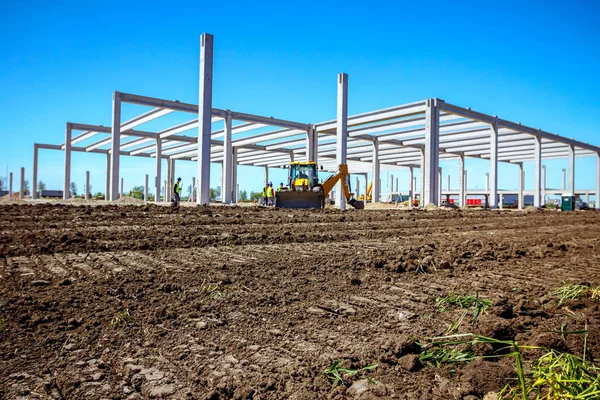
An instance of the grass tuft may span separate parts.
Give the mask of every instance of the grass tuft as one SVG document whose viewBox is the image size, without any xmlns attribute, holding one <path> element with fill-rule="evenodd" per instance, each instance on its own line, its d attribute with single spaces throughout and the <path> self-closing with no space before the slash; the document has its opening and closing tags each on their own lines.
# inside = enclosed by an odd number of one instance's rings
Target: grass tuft
<svg viewBox="0 0 600 400">
<path fill-rule="evenodd" d="M 435 303 L 438 309 L 446 312 L 451 307 L 457 307 L 461 309 L 473 309 L 473 314 L 472 325 L 475 325 L 481 313 L 491 306 L 492 302 L 487 299 L 479 298 L 478 294 L 465 296 L 456 294 L 454 292 L 454 288 L 444 297 L 439 297 L 435 299 Z"/>
<path fill-rule="evenodd" d="M 131 319 L 131 315 L 128 309 L 121 312 L 111 321 L 111 325 L 116 328 L 124 324 Z"/>
<path fill-rule="evenodd" d="M 379 364 L 374 363 L 361 368 L 355 369 L 348 368 L 341 366 L 339 361 L 335 361 L 322 373 L 326 376 L 330 383 L 334 383 L 336 382 L 346 387 L 350 386 L 343 378 L 342 374 L 347 375 L 356 375 L 361 373 L 365 371 L 373 370 L 377 368 Z M 368 379 L 373 383 L 376 383 L 376 381 L 372 379 Z"/>
<path fill-rule="evenodd" d="M 571 283 L 564 283 L 563 285 L 550 291 L 551 296 L 559 298 L 559 307 L 566 299 L 575 299 L 590 298 L 596 302 L 600 302 L 600 287 L 593 288 L 588 285 L 577 284 Z"/>
<path fill-rule="evenodd" d="M 224 292 L 218 284 L 205 283 L 205 281 L 204 280 L 200 286 L 200 292 L 206 296 L 210 298 L 215 298 L 213 299 L 221 298 L 225 296 Z"/>
</svg>

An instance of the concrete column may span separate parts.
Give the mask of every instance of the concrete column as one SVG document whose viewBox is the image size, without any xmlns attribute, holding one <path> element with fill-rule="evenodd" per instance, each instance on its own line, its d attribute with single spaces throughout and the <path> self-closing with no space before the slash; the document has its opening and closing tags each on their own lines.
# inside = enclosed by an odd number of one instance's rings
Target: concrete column
<svg viewBox="0 0 600 400">
<path fill-rule="evenodd" d="M 575 194 L 575 150 L 574 146 L 569 146 L 569 168 L 568 166 L 569 172 L 568 180 L 569 186 L 569 191 L 573 194 Z"/>
<path fill-rule="evenodd" d="M 156 141 L 156 160 L 155 186 L 155 202 L 158 203 L 160 202 L 161 190 L 161 183 L 162 173 L 161 169 L 162 165 L 162 141 L 159 137 Z"/>
<path fill-rule="evenodd" d="M 71 149 L 72 129 L 72 125 L 67 122 L 65 132 L 65 149 L 64 166 L 65 170 L 63 190 L 63 200 L 67 200 L 70 198 L 71 164 Z"/>
<path fill-rule="evenodd" d="M 110 153 L 106 153 L 106 177 L 105 192 L 104 197 L 105 201 L 109 201 L 110 199 L 110 170 L 111 158 Z"/>
<path fill-rule="evenodd" d="M 399 192 L 399 178 L 396 178 L 395 187 L 395 191 L 398 192 Z"/>
<path fill-rule="evenodd" d="M 165 193 L 164 191 L 165 202 L 169 202 L 171 199 L 171 192 L 170 188 L 172 184 L 171 180 L 172 178 L 172 166 L 171 159 L 168 157 L 166 160 L 166 168 L 167 166 L 165 185 Z M 166 189 L 169 188 L 169 190 Z"/>
<path fill-rule="evenodd" d="M 164 193 L 163 200 L 164 202 L 168 202 L 167 193 L 169 192 L 168 187 L 168 183 L 166 179 L 164 181 Z"/>
<path fill-rule="evenodd" d="M 464 184 L 464 205 L 462 206 L 466 207 L 467 206 L 468 190 L 468 185 L 467 181 L 468 175 L 466 170 L 465 169 L 463 178 Z"/>
<path fill-rule="evenodd" d="M 364 204 L 367 204 L 367 200 L 368 186 L 368 175 L 366 172 L 364 175 L 365 182 L 364 187 L 364 192 L 365 196 L 364 197 Z"/>
<path fill-rule="evenodd" d="M 439 206 L 438 185 L 439 149 L 439 107 L 437 99 L 428 99 L 427 102 L 425 122 L 424 175 L 424 206 L 431 203 Z"/>
<path fill-rule="evenodd" d="M 231 114 L 228 110 L 224 123 L 224 136 L 223 140 L 224 144 L 223 152 L 224 156 L 223 160 L 222 181 L 223 203 L 228 204 L 232 203 L 232 193 L 234 186 L 232 169 L 233 169 L 232 127 L 232 119 Z"/>
<path fill-rule="evenodd" d="M 143 196 L 144 201 L 148 201 L 149 182 L 149 177 L 147 173 L 145 176 L 144 194 L 144 198 Z"/>
<path fill-rule="evenodd" d="M 360 194 L 358 193 L 360 192 L 359 185 L 359 179 L 357 176 L 355 179 L 355 197 L 358 198 Z"/>
<path fill-rule="evenodd" d="M 416 197 L 416 193 L 417 181 L 415 176 L 413 179 L 412 185 L 412 189 L 413 197 L 412 195 L 413 201 Z M 411 205 L 412 207 L 412 204 Z"/>
<path fill-rule="evenodd" d="M 120 130 L 121 120 L 121 95 L 117 92 L 113 92 L 113 99 L 112 121 L 111 142 L 111 195 L 110 200 L 112 201 L 117 200 L 119 188 L 120 164 L 119 165 L 120 157 L 120 138 L 121 134 Z"/>
<path fill-rule="evenodd" d="M 239 189 L 237 181 L 237 167 L 238 169 L 237 160 L 237 148 L 232 148 L 232 188 L 234 188 L 234 190 L 232 196 L 232 202 L 236 204 L 239 202 Z"/>
<path fill-rule="evenodd" d="M 451 184 L 450 175 L 447 175 L 447 191 L 450 191 L 451 189 Z"/>
<path fill-rule="evenodd" d="M 338 165 L 343 164 L 347 164 L 347 140 L 348 96 L 348 75 L 345 73 L 338 74 L 337 87 L 337 109 L 336 132 L 336 161 Z M 340 180 L 337 184 L 335 203 L 339 209 L 346 209 L 346 199 L 342 187 L 342 181 Z M 348 185 L 350 181 L 346 181 L 345 184 Z"/>
<path fill-rule="evenodd" d="M 34 147 L 33 168 L 33 175 L 32 190 L 32 194 L 31 192 L 32 199 L 34 199 L 38 198 L 37 188 L 38 170 L 38 145 L 34 143 Z"/>
<path fill-rule="evenodd" d="M 534 136 L 534 193 L 533 197 L 534 201 L 534 207 L 539 208 L 541 205 L 541 173 L 542 167 L 541 144 L 541 137 Z"/>
<path fill-rule="evenodd" d="M 421 171 L 420 180 L 420 199 L 419 204 L 422 208 L 424 206 L 425 186 L 425 151 L 423 147 L 420 151 L 421 153 L 421 164 L 420 173 Z"/>
<path fill-rule="evenodd" d="M 414 167 L 410 166 L 412 167 L 409 167 L 409 197 L 411 201 L 411 204 L 410 204 L 412 207 L 412 201 L 415 197 L 414 188 Z"/>
<path fill-rule="evenodd" d="M 459 158 L 459 203 L 461 207 L 465 207 L 466 205 L 465 197 L 466 187 L 465 176 L 466 178 L 465 163 L 465 158 L 462 154 Z"/>
<path fill-rule="evenodd" d="M 595 197 L 595 208 L 596 210 L 600 210 L 600 153 L 597 153 L 595 159 L 596 157 L 596 178 Z"/>
<path fill-rule="evenodd" d="M 442 193 L 442 168 L 438 166 L 438 205 L 441 205 Z"/>
<path fill-rule="evenodd" d="M 264 174 L 265 186 L 269 181 L 269 172 L 268 167 L 266 164 L 264 167 Z"/>
<path fill-rule="evenodd" d="M 191 197 L 191 201 L 195 201 L 196 183 L 196 178 L 194 177 L 192 177 L 192 184 Z"/>
<path fill-rule="evenodd" d="M 313 125 L 307 130 L 306 135 L 306 161 L 312 161 L 316 162 L 316 149 L 317 147 L 315 143 L 317 139 L 317 135 Z"/>
<path fill-rule="evenodd" d="M 120 198 L 122 198 L 124 194 L 123 192 L 124 182 L 124 178 L 121 178 L 120 181 Z"/>
<path fill-rule="evenodd" d="M 485 191 L 488 192 L 490 191 L 490 180 L 489 173 L 486 173 L 485 176 Z"/>
<path fill-rule="evenodd" d="M 498 186 L 498 125 L 497 118 L 495 118 L 494 122 L 491 126 L 490 133 L 490 155 L 489 192 L 488 190 L 489 198 L 489 207 L 492 209 L 497 208 Z"/>
<path fill-rule="evenodd" d="M 90 172 L 88 171 L 86 171 L 85 191 L 85 200 L 89 200 L 89 195 L 90 187 L 89 189 L 90 181 Z"/>
<path fill-rule="evenodd" d="M 589 192 L 585 194 L 586 204 L 587 202 L 589 206 L 590 199 L 590 195 Z"/>
<path fill-rule="evenodd" d="M 379 152 L 379 147 L 378 142 L 376 139 L 373 143 L 373 149 L 372 172 L 372 203 L 379 202 L 380 188 L 380 175 Z"/>
<path fill-rule="evenodd" d="M 199 96 L 198 119 L 199 123 L 198 130 L 198 156 L 197 167 L 198 187 L 199 191 L 197 199 L 197 204 L 204 205 L 209 205 L 210 201 L 210 162 L 212 103 L 213 57 L 213 35 L 204 32 L 201 36 L 200 63 Z"/>
<path fill-rule="evenodd" d="M 524 208 L 524 193 L 523 195 L 524 187 L 524 172 L 523 163 L 519 163 L 519 177 L 518 198 L 518 209 L 521 210 Z"/>
<path fill-rule="evenodd" d="M 389 188 L 389 193 L 391 194 L 394 190 L 393 191 L 394 187 L 393 189 L 394 184 L 394 180 L 393 175 L 390 175 L 390 179 L 388 184 Z"/>
<path fill-rule="evenodd" d="M 502 209 L 503 209 L 503 195 L 501 192 L 499 195 L 499 208 Z"/>
<path fill-rule="evenodd" d="M 13 174 L 11 171 L 9 174 L 9 201 L 12 200 L 13 194 Z"/>
<path fill-rule="evenodd" d="M 566 170 L 564 167 L 562 170 L 562 188 L 563 194 L 566 190 Z"/>
<path fill-rule="evenodd" d="M 541 205 L 545 205 L 546 201 L 546 195 L 545 191 L 546 187 L 546 165 L 542 165 L 541 178 L 541 187 L 540 191 L 541 199 Z"/>
<path fill-rule="evenodd" d="M 176 159 L 172 158 L 174 159 L 171 159 L 172 164 L 171 167 L 171 179 L 170 186 L 171 198 L 172 196 L 172 189 L 176 180 Z"/>
<path fill-rule="evenodd" d="M 19 199 L 22 200 L 24 199 L 24 191 L 25 171 L 24 167 L 21 167 L 20 187 Z"/>
</svg>

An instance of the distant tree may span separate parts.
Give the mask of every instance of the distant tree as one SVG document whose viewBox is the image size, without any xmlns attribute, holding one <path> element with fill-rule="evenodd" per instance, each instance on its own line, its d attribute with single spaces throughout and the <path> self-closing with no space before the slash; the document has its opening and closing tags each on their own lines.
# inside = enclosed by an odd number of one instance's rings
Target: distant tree
<svg viewBox="0 0 600 400">
<path fill-rule="evenodd" d="M 104 197 L 103 194 L 104 193 L 98 192 L 94 195 L 93 196 L 94 199 L 98 199 L 102 197 Z M 90 191 L 91 193 L 91 190 Z"/>
<path fill-rule="evenodd" d="M 210 199 L 212 200 L 218 198 L 216 189 L 212 188 L 211 187 L 209 191 Z"/>
<path fill-rule="evenodd" d="M 260 199 L 262 196 L 262 192 L 257 192 L 251 191 L 250 194 L 250 200 L 252 201 Z"/>
<path fill-rule="evenodd" d="M 189 185 L 187 189 L 188 197 L 190 197 L 192 192 L 192 185 Z"/>
<path fill-rule="evenodd" d="M 144 193 L 145 187 L 140 185 L 141 186 L 137 186 L 133 187 L 130 193 L 130 196 L 135 198 L 138 199 L 143 200 Z"/>
<path fill-rule="evenodd" d="M 71 182 L 70 187 L 71 195 L 73 196 L 77 196 L 77 190 L 78 192 L 77 186 L 75 182 Z"/>
<path fill-rule="evenodd" d="M 37 189 L 40 193 L 42 190 L 46 190 L 46 184 L 42 181 L 41 180 L 38 182 Z"/>
<path fill-rule="evenodd" d="M 247 201 L 248 199 L 248 195 L 247 191 L 244 190 L 239 193 L 239 200 L 242 201 Z"/>
<path fill-rule="evenodd" d="M 3 190 L 4 188 L 5 183 L 6 185 L 6 177 L 0 177 L 0 190 Z"/>
<path fill-rule="evenodd" d="M 25 194 L 29 194 L 30 192 L 30 185 L 28 180 L 24 180 L 24 192 Z"/>
</svg>

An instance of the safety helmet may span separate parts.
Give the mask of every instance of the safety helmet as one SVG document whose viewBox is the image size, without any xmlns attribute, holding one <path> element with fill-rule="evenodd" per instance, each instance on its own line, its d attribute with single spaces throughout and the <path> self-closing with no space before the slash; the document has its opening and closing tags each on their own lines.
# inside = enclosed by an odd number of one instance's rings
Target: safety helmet
<svg viewBox="0 0 600 400">
<path fill-rule="evenodd" d="M 280 186 L 283 186 L 283 183 L 281 181 Z"/>
<path fill-rule="evenodd" d="M 178 177 L 177 181 L 181 181 L 181 177 Z"/>
</svg>

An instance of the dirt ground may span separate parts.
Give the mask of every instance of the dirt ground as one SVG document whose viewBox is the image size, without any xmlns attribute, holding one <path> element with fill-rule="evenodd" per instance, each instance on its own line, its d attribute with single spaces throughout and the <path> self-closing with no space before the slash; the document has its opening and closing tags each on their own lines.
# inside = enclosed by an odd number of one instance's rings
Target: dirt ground
<svg viewBox="0 0 600 400">
<path fill-rule="evenodd" d="M 581 335 L 563 335 L 559 332 L 589 328 L 587 357 L 600 358 L 600 310 L 592 301 L 575 300 L 560 304 L 548 292 L 563 282 L 600 284 L 600 213 L 592 212 L 416 210 L 287 210 L 252 207 L 185 207 L 178 211 L 154 205 L 99 205 L 21 204 L 0 205 L 0 399 L 109 399 L 174 398 L 207 399 L 342 399 L 346 398 L 475 399 L 499 390 L 515 376 L 513 361 L 504 358 L 438 367 L 420 364 L 418 344 L 445 333 L 460 318 L 461 310 L 441 311 L 434 299 L 453 292 L 492 300 L 492 305 L 473 326 L 468 318 L 459 325 L 458 333 L 473 333 L 580 353 L 584 349 Z M 359 368 L 377 362 L 375 369 L 346 378 L 346 385 L 328 381 L 323 373 L 335 360 L 345 367 Z M 481 348 L 481 354 L 491 354 L 494 349 Z"/>
</svg>

